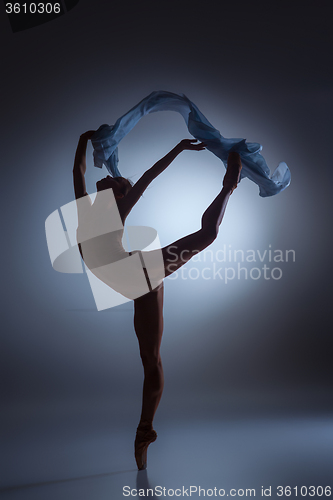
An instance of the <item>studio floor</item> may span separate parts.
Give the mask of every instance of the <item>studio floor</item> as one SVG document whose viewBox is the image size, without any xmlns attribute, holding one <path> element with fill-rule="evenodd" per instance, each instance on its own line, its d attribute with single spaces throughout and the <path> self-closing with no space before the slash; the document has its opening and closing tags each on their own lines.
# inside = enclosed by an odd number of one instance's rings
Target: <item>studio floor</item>
<svg viewBox="0 0 333 500">
<path fill-rule="evenodd" d="M 257 496 L 268 496 L 272 498 L 327 497 L 333 486 L 333 418 L 330 414 L 303 415 L 254 416 L 227 418 L 180 418 L 176 421 L 160 420 L 157 426 L 158 440 L 149 447 L 147 471 L 137 472 L 133 455 L 133 441 L 135 431 L 124 418 L 118 428 L 106 418 L 102 419 L 64 417 L 37 419 L 12 419 L 3 448 L 5 460 L 2 469 L 2 481 L 1 498 L 15 500 L 74 500 L 105 500 L 141 497 L 159 498 L 175 496 L 186 497 Z"/>
</svg>

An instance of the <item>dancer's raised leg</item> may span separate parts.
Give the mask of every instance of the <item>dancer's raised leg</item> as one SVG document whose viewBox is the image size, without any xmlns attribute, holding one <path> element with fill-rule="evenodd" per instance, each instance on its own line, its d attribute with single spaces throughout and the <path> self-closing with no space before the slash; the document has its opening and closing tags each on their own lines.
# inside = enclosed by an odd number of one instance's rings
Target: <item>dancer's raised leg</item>
<svg viewBox="0 0 333 500">
<path fill-rule="evenodd" d="M 242 166 L 239 153 L 231 152 L 228 157 L 228 164 L 227 171 L 223 180 L 223 186 L 221 191 L 204 213 L 202 217 L 200 230 L 176 241 L 172 244 L 162 249 L 165 267 L 165 276 L 168 276 L 174 272 L 182 266 L 196 254 L 204 249 L 208 246 L 216 239 L 225 211 L 230 195 L 237 186 L 239 179 Z"/>
<path fill-rule="evenodd" d="M 149 293 L 134 300 L 134 325 L 136 334 L 139 342 L 140 354 L 144 369 L 144 380 L 141 416 L 137 431 L 135 442 L 135 456 L 137 464 L 139 470 L 145 469 L 147 460 L 147 449 L 150 443 L 156 440 L 157 435 L 153 428 L 153 419 L 162 395 L 164 382 L 162 363 L 160 353 L 160 348 L 163 330 L 163 295 L 164 291 L 162 283 L 158 288 Z"/>
</svg>

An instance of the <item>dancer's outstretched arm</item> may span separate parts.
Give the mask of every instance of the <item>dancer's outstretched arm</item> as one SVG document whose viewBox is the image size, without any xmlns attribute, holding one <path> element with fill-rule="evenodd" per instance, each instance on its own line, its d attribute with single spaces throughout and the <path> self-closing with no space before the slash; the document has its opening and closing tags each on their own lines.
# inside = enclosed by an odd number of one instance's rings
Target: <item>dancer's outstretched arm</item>
<svg viewBox="0 0 333 500">
<path fill-rule="evenodd" d="M 87 195 L 86 188 L 85 180 L 86 164 L 86 153 L 87 143 L 95 131 L 91 130 L 84 133 L 80 137 L 76 151 L 73 170 L 73 177 L 75 197 L 77 199 L 81 198 Z"/>
<path fill-rule="evenodd" d="M 154 179 L 163 172 L 180 153 L 185 150 L 192 150 L 199 151 L 205 149 L 205 143 L 197 143 L 197 139 L 184 139 L 178 144 L 165 156 L 144 173 L 141 177 L 130 190 L 125 197 L 120 200 L 119 206 L 121 205 L 123 213 L 127 216 L 130 211 L 140 198 L 143 193 Z"/>
</svg>

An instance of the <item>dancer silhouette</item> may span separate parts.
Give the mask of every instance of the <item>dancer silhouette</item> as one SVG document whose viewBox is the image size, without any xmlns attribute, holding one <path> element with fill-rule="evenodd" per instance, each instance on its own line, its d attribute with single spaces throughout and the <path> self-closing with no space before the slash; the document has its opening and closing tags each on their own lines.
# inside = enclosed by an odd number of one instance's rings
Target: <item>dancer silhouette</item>
<svg viewBox="0 0 333 500">
<path fill-rule="evenodd" d="M 138 341 L 144 372 L 144 376 L 141 417 L 137 429 L 135 441 L 135 457 L 138 469 L 142 470 L 146 468 L 148 446 L 158 437 L 153 427 L 153 420 L 163 392 L 164 378 L 160 350 L 163 328 L 163 298 L 164 292 L 163 279 L 157 280 L 158 285 L 153 288 L 150 283 L 150 291 L 134 299 L 134 328 Z M 86 146 L 95 131 L 89 131 L 81 135 L 76 152 L 73 171 L 75 198 L 82 203 L 82 199 L 87 200 L 84 213 L 87 220 L 87 213 L 93 212 L 94 206 L 98 204 L 99 194 L 108 190 L 112 190 L 117 210 L 119 214 L 122 225 L 133 208 L 151 182 L 164 171 L 179 154 L 185 150 L 200 151 L 205 149 L 205 143 L 197 143 L 197 140 L 185 139 L 178 144 L 165 156 L 145 172 L 133 186 L 126 178 L 107 176 L 96 183 L 97 195 L 93 205 L 86 191 L 85 179 L 86 165 Z M 161 249 L 164 267 L 163 276 L 167 277 L 189 261 L 193 256 L 207 247 L 216 239 L 230 195 L 237 186 L 242 166 L 239 154 L 231 151 L 228 157 L 228 166 L 221 191 L 202 215 L 201 228 L 197 231 L 180 239 Z M 80 253 L 87 266 L 93 270 L 105 267 L 105 256 L 110 251 L 117 254 L 116 260 L 114 256 L 107 262 L 112 262 L 131 255 L 123 249 L 121 242 L 123 230 L 119 229 L 112 232 L 110 238 L 102 237 L 96 238 L 93 247 L 81 236 L 83 223 L 82 208 L 79 217 L 78 238 Z M 102 208 L 109 211 L 112 204 L 109 198 Z M 96 272 L 96 275 L 106 282 L 108 280 Z M 130 296 L 130 292 L 123 291 L 123 295 Z M 115 288 L 111 278 L 109 285 Z M 97 214 L 101 214 L 99 205 Z M 88 218 L 91 224 L 94 218 Z M 149 286 L 149 279 L 146 275 Z"/>
</svg>

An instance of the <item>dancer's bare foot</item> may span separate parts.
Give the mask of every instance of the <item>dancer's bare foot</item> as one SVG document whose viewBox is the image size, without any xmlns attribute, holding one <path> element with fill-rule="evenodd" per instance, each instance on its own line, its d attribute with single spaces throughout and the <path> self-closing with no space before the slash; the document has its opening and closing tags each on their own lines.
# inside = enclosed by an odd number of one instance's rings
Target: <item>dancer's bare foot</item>
<svg viewBox="0 0 333 500">
<path fill-rule="evenodd" d="M 149 445 L 157 439 L 157 433 L 153 430 L 140 430 L 138 429 L 136 434 L 135 445 L 135 459 L 137 464 L 138 470 L 145 470 L 147 466 L 147 450 Z"/>
<path fill-rule="evenodd" d="M 240 155 L 235 152 L 230 152 L 228 156 L 228 164 L 226 173 L 223 180 L 223 187 L 230 189 L 231 193 L 236 189 L 239 180 L 242 167 Z"/>
</svg>

